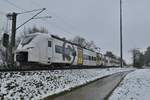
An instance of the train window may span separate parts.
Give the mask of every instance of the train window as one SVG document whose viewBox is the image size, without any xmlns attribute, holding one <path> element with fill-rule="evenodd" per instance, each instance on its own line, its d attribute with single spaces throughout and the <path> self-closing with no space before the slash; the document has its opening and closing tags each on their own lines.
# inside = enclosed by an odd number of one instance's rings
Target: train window
<svg viewBox="0 0 150 100">
<path fill-rule="evenodd" d="M 34 36 L 26 36 L 23 40 L 21 44 L 22 45 L 24 46 L 25 45 L 30 43 L 36 35 L 32 35 Z"/>
<path fill-rule="evenodd" d="M 65 52 L 64 50 L 65 55 L 69 55 L 70 53 L 70 49 L 69 48 L 65 48 Z"/>
<path fill-rule="evenodd" d="M 91 56 L 89 56 L 89 60 L 91 60 Z"/>
<path fill-rule="evenodd" d="M 63 52 L 63 48 L 61 46 L 55 45 L 55 52 L 58 53 L 62 54 Z"/>
<path fill-rule="evenodd" d="M 88 60 L 87 55 L 85 53 L 83 56 L 84 60 Z"/>
<path fill-rule="evenodd" d="M 86 60 L 89 60 L 89 56 L 87 54 L 86 56 Z"/>
<path fill-rule="evenodd" d="M 72 56 L 76 56 L 76 51 L 74 49 L 72 52 Z"/>
<path fill-rule="evenodd" d="M 51 41 L 48 41 L 48 47 L 51 47 L 52 46 Z"/>
<path fill-rule="evenodd" d="M 86 54 L 85 56 L 85 60 L 88 60 L 88 56 Z"/>
<path fill-rule="evenodd" d="M 101 56 L 99 59 L 100 60 L 102 60 Z"/>
<path fill-rule="evenodd" d="M 106 60 L 106 63 L 108 63 L 108 60 Z"/>
<path fill-rule="evenodd" d="M 93 61 L 95 61 L 95 57 L 93 57 Z"/>
<path fill-rule="evenodd" d="M 94 57 L 94 61 L 96 61 L 96 57 Z"/>
</svg>

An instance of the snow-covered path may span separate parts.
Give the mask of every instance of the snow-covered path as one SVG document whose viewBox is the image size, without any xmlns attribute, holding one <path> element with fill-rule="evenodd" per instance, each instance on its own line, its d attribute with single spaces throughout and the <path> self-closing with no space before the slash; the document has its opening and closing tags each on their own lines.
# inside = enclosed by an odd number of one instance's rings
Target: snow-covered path
<svg viewBox="0 0 150 100">
<path fill-rule="evenodd" d="M 80 87 L 72 90 L 73 91 L 66 92 L 59 95 L 51 96 L 43 99 L 48 100 L 107 100 L 107 98 L 110 94 L 111 92 L 118 84 L 122 79 L 124 77 L 129 73 L 131 72 L 129 71 L 125 71 L 123 72 L 119 72 L 108 76 L 97 80 L 95 81 Z"/>
<path fill-rule="evenodd" d="M 59 71 L 61 70 L 51 71 L 40 71 L 28 72 L 30 71 L 22 72 L 0 72 L 0 99 L 22 99 L 20 98 L 27 99 L 38 99 L 61 92 L 65 90 L 68 90 L 72 88 L 73 87 L 85 84 L 88 82 L 89 82 L 104 76 L 118 72 L 132 70 L 130 69 L 112 68 L 110 69 L 91 69 L 73 70 L 65 70 Z"/>
<path fill-rule="evenodd" d="M 132 72 L 126 76 L 124 80 L 123 80 L 119 86 L 113 93 L 109 99 L 110 100 L 150 100 L 150 69 L 140 69 L 138 70 L 137 70 L 133 72 Z"/>
</svg>

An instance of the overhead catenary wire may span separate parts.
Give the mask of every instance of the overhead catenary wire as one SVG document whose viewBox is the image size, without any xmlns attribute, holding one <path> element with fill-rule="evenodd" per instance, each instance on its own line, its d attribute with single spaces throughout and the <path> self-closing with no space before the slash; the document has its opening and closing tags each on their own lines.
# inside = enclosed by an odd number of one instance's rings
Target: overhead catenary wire
<svg viewBox="0 0 150 100">
<path fill-rule="evenodd" d="M 13 51 L 15 46 L 15 42 L 16 38 L 15 40 L 16 34 L 16 30 L 18 29 L 31 20 L 34 19 L 34 18 L 45 10 L 46 10 L 46 8 L 42 8 L 44 9 L 40 9 L 42 10 L 38 12 L 32 17 L 28 20 L 26 21 L 22 24 L 16 28 L 16 23 L 17 13 L 14 12 L 12 13 L 7 14 L 7 18 L 11 18 L 12 22 L 12 31 L 11 38 L 10 42 L 11 40 L 9 48 L 10 52 L 9 50 L 10 58 L 10 63 L 12 67 L 14 64 L 14 60 Z"/>
<path fill-rule="evenodd" d="M 33 19 L 41 19 L 48 18 L 52 18 L 52 16 L 44 16 L 42 17 L 36 17 Z"/>
<path fill-rule="evenodd" d="M 43 22 L 47 24 L 51 25 L 65 32 L 66 33 L 71 34 L 69 35 L 73 35 L 73 33 L 57 25 L 55 25 L 51 23 L 50 22 L 43 19 L 42 20 Z M 34 3 L 31 3 L 35 5 L 39 7 L 42 6 L 36 2 L 33 1 L 33 0 L 29 0 Z M 53 13 L 56 17 L 57 17 L 57 15 Z M 49 13 L 46 14 L 49 15 Z"/>
<path fill-rule="evenodd" d="M 26 11 L 26 10 L 12 2 L 8 0 L 3 0 L 3 1 L 16 8 L 21 10 Z"/>
<path fill-rule="evenodd" d="M 16 14 L 22 14 L 35 12 L 41 10 L 43 10 L 43 8 L 39 8 L 41 9 L 35 9 L 30 11 L 26 11 L 19 13 Z"/>
<path fill-rule="evenodd" d="M 41 11 L 34 15 L 33 17 L 26 21 L 22 24 L 15 29 L 17 30 L 21 27 L 32 19 L 33 19 L 39 14 L 45 10 L 46 8 L 39 9 L 35 9 L 30 11 L 28 11 L 18 6 L 14 3 L 13 3 L 8 0 L 4 1 L 6 0 L 2 0 L 17 8 L 23 10 L 23 12 L 19 13 L 15 13 L 18 14 L 22 14 L 34 12 L 41 10 Z"/>
<path fill-rule="evenodd" d="M 16 30 L 23 26 L 24 25 L 32 19 L 34 19 L 34 18 L 45 10 L 46 10 L 46 8 L 42 8 L 44 9 L 40 9 L 42 10 L 40 11 L 28 20 L 26 21 L 22 24 L 16 28 Z"/>
<path fill-rule="evenodd" d="M 27 11 L 27 10 L 22 8 L 22 7 L 19 6 L 14 3 L 13 3 L 8 0 L 2 0 L 4 1 L 12 6 L 13 6 L 18 9 L 24 11 L 20 13 L 17 14 L 29 13 L 28 12 L 30 13 L 31 12 L 32 12 L 40 10 L 41 9 L 36 9 L 31 11 Z M 65 29 L 61 27 L 61 28 L 57 26 L 59 25 L 53 25 L 58 28 L 59 28 L 63 31 L 69 34 L 73 35 L 73 33 L 68 31 Z M 45 23 L 50 24 L 50 23 L 46 21 L 43 19 L 42 19 Z M 49 15 L 48 12 L 47 14 Z M 33 4 L 34 4 L 34 3 L 33 2 Z M 36 4 L 37 4 L 37 3 L 36 2 Z M 38 5 L 38 7 L 39 7 L 39 6 Z M 55 15 L 56 15 L 56 14 L 55 13 Z"/>
<path fill-rule="evenodd" d="M 9 4 L 17 8 L 18 9 L 22 10 L 24 11 L 16 14 L 22 14 L 34 12 L 38 11 L 43 9 L 44 8 L 36 9 L 28 11 L 27 10 L 22 8 L 22 7 L 19 6 L 14 3 L 13 3 L 8 0 L 2 0 Z M 1 10 L 0 12 L 1 14 Z"/>
<path fill-rule="evenodd" d="M 77 28 L 73 25 L 67 21 L 65 21 L 62 17 L 58 15 L 54 12 L 49 10 L 50 9 L 47 9 L 48 12 L 45 12 L 49 15 L 49 14 L 48 11 L 49 12 L 53 14 L 55 16 L 52 18 L 55 18 L 65 25 L 67 27 L 70 29 L 77 30 L 75 29 L 79 29 Z M 30 0 L 31 3 L 32 1 L 32 4 L 38 7 L 41 7 L 41 4 L 34 0 Z M 81 36 L 81 34 L 83 35 L 87 34 L 83 32 L 79 32 L 80 34 Z M 70 32 L 69 33 L 69 34 L 74 35 L 76 35 L 74 33 Z M 63 30 L 67 30 L 66 29 L 63 28 Z M 68 32 L 69 30 L 67 28 Z M 46 23 L 48 23 L 47 21 Z M 57 26 L 58 26 L 58 25 L 57 24 Z"/>
<path fill-rule="evenodd" d="M 62 19 L 64 18 L 62 18 L 56 14 L 54 12 L 50 11 L 55 17 L 56 18 L 57 16 L 57 20 L 59 20 L 65 24 L 70 27 L 70 26 L 73 26 Z M 40 7 L 41 5 L 33 0 L 30 0 L 32 3 L 33 4 L 36 6 Z M 67 30 L 61 27 L 61 29 L 65 32 L 70 33 L 68 34 L 74 35 L 72 32 L 66 31 Z M 52 24 L 48 22 L 46 22 L 48 21 L 42 20 L 44 21 L 48 24 Z M 46 13 L 49 15 L 49 13 L 47 11 Z M 58 27 L 58 25 L 55 25 L 55 27 Z M 49 11 L 48 8 L 47 10 Z M 60 27 L 59 26 L 59 28 L 60 28 Z M 71 28 L 72 28 L 73 27 L 71 27 Z"/>
</svg>

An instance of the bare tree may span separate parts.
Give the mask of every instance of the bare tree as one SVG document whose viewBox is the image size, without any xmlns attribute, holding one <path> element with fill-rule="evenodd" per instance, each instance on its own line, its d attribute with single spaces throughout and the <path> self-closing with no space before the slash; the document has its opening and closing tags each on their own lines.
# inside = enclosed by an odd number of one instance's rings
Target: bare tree
<svg viewBox="0 0 150 100">
<path fill-rule="evenodd" d="M 144 64 L 144 56 L 142 52 L 141 53 L 139 49 L 134 49 L 132 50 L 133 60 L 133 66 L 136 67 L 141 68 Z"/>
<path fill-rule="evenodd" d="M 77 44 L 82 47 L 85 47 L 87 42 L 86 41 L 85 39 L 79 36 L 76 36 L 72 41 L 72 42 Z"/>
<path fill-rule="evenodd" d="M 48 30 L 44 27 L 42 27 L 38 28 L 38 27 L 34 25 L 32 28 L 25 28 L 24 26 L 24 29 L 22 33 L 21 32 L 19 37 L 17 37 L 16 42 L 17 45 L 15 46 L 17 47 L 22 39 L 28 34 L 33 34 L 38 32 L 41 33 L 48 33 Z"/>
<path fill-rule="evenodd" d="M 48 33 L 48 31 L 45 27 L 41 27 L 40 30 L 41 33 Z"/>
<path fill-rule="evenodd" d="M 147 47 L 147 49 L 144 54 L 144 57 L 145 61 L 144 62 L 146 66 L 150 66 L 150 47 Z"/>
<path fill-rule="evenodd" d="M 95 45 L 94 41 L 90 41 L 90 42 L 85 39 L 85 38 L 78 36 L 77 36 L 71 41 L 74 43 L 78 44 L 79 46 L 87 48 L 91 50 L 95 50 L 99 48 Z"/>
<path fill-rule="evenodd" d="M 31 34 L 39 32 L 40 33 L 48 33 L 48 31 L 45 27 L 41 27 L 39 28 L 35 25 L 32 27 L 28 28 L 24 28 L 23 33 L 24 35 Z"/>
<path fill-rule="evenodd" d="M 116 55 L 114 55 L 111 51 L 107 51 L 105 55 L 106 56 L 116 59 L 117 58 Z"/>
</svg>

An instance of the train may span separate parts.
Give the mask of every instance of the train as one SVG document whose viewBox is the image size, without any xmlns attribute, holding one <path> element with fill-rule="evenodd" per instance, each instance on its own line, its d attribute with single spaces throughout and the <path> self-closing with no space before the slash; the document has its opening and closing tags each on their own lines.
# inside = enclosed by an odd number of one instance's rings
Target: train
<svg viewBox="0 0 150 100">
<path fill-rule="evenodd" d="M 87 66 L 85 67 L 91 66 L 95 67 L 110 66 L 119 66 L 120 64 L 119 60 L 114 58 L 112 58 L 102 54 L 102 53 L 94 51 L 84 47 L 79 46 L 79 45 L 69 41 L 64 38 L 61 38 L 57 36 L 49 34 L 39 33 L 35 33 L 33 34 L 29 34 L 25 36 L 19 44 L 14 54 L 16 64 L 21 66 L 26 65 L 26 66 L 35 65 L 40 65 L 47 66 L 51 67 L 51 66 L 55 67 L 55 66 L 59 67 L 64 66 L 78 66 L 82 67 Z"/>
</svg>

